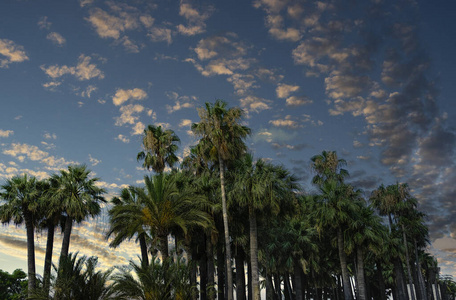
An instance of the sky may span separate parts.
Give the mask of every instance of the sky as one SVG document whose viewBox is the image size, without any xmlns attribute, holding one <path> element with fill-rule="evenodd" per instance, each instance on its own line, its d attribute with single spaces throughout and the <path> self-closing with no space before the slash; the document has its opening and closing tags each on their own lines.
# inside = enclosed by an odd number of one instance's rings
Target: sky
<svg viewBox="0 0 456 300">
<path fill-rule="evenodd" d="M 346 161 L 351 183 L 368 195 L 381 184 L 408 183 L 414 196 L 419 200 L 419 209 L 427 214 L 431 243 L 428 250 L 438 258 L 443 274 L 456 275 L 456 184 L 455 146 L 456 110 L 454 105 L 456 53 L 456 3 L 452 1 L 367 0 L 363 1 L 297 1 L 293 0 L 171 1 L 132 0 L 128 1 L 74 0 L 69 1 L 29 0 L 1 0 L 0 5 L 0 182 L 25 172 L 41 180 L 71 164 L 86 164 L 107 191 L 108 199 L 128 185 L 140 185 L 146 172 L 136 160 L 145 126 L 153 124 L 174 130 L 181 140 L 178 154 L 181 159 L 198 140 L 190 131 L 191 123 L 200 121 L 196 109 L 219 98 L 245 111 L 244 123 L 253 130 L 246 142 L 253 155 L 285 166 L 301 180 L 304 190 L 309 193 L 316 190 L 311 184 L 310 158 L 324 150 L 335 151 Z M 131 243 L 110 250 L 104 237 L 108 219 L 104 215 L 75 227 L 69 251 L 98 256 L 103 267 L 122 264 L 139 254 L 139 247 Z M 26 242 L 24 228 L 11 225 L 0 227 L 0 268 L 10 272 L 17 268 L 26 269 Z M 37 273 L 42 272 L 46 234 L 37 233 Z M 62 236 L 57 233 L 54 254 L 58 255 Z"/>
</svg>

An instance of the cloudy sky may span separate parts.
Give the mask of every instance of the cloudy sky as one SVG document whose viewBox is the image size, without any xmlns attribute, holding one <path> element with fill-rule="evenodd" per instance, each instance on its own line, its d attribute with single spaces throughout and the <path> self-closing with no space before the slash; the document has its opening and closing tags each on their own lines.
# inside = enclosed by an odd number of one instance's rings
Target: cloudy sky
<svg viewBox="0 0 456 300">
<path fill-rule="evenodd" d="M 145 173 L 135 159 L 140 149 L 140 135 L 148 124 L 162 125 L 175 131 L 182 140 L 178 156 L 183 156 L 196 141 L 189 131 L 192 123 L 199 121 L 196 108 L 220 98 L 245 110 L 245 122 L 254 132 L 247 142 L 253 154 L 284 165 L 301 178 L 305 190 L 311 193 L 309 159 L 323 150 L 334 150 L 347 161 L 352 183 L 368 193 L 383 183 L 407 182 L 420 202 L 420 209 L 427 213 L 432 242 L 430 251 L 439 258 L 443 273 L 456 275 L 456 208 L 453 204 L 456 194 L 455 138 L 456 114 L 453 100 L 456 89 L 454 72 L 456 47 L 455 3 L 448 1 L 393 1 L 383 0 L 361 1 L 245 0 L 225 1 L 162 1 L 158 0 L 110 1 L 90 0 L 52 1 L 2 0 L 0 6 L 0 181 L 25 172 L 41 179 L 73 163 L 86 164 L 99 177 L 111 196 L 127 185 L 140 184 Z M 101 217 L 75 229 L 70 250 L 98 256 L 105 266 L 127 263 L 126 257 L 139 255 L 137 246 L 127 244 L 114 252 L 102 238 L 107 218 Z M 11 226 L 0 228 L 0 270 L 26 269 L 24 229 Z M 45 234 L 37 236 L 37 270 L 41 273 L 44 255 Z M 59 235 L 56 241 L 56 250 L 60 247 Z"/>
</svg>

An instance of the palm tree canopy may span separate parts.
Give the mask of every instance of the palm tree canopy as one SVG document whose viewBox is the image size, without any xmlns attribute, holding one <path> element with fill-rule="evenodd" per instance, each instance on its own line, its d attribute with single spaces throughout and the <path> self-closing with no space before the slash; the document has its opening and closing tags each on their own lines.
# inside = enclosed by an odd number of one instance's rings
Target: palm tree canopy
<svg viewBox="0 0 456 300">
<path fill-rule="evenodd" d="M 149 170 L 152 169 L 158 173 L 162 173 L 167 165 L 171 167 L 179 160 L 175 153 L 179 147 L 175 144 L 181 141 L 174 131 L 169 129 L 163 130 L 161 126 L 149 125 L 144 131 L 142 145 L 144 150 L 138 153 L 137 158 L 138 161 L 144 160 L 143 167 Z"/>
<path fill-rule="evenodd" d="M 191 226 L 196 226 L 207 227 L 211 222 L 209 215 L 203 210 L 195 206 L 203 201 L 196 201 L 198 196 L 188 191 L 180 191 L 176 183 L 176 175 L 167 173 L 162 173 L 151 177 L 147 176 L 144 177 L 145 183 L 145 190 L 139 190 L 139 196 L 144 204 L 140 217 L 139 217 L 145 226 L 149 228 L 154 238 L 169 234 L 173 228 L 178 228 L 186 234 L 188 230 Z"/>
<path fill-rule="evenodd" d="M 316 176 L 314 176 L 313 181 L 314 184 L 320 184 L 324 181 L 333 178 L 338 179 L 336 180 L 341 181 L 348 176 L 348 172 L 344 169 L 342 167 L 346 165 L 346 161 L 343 159 L 339 159 L 335 151 L 323 151 L 322 154 L 316 155 L 311 158 L 312 162 L 312 169 L 316 172 Z"/>
<path fill-rule="evenodd" d="M 0 207 L 0 218 L 3 223 L 13 222 L 15 224 L 22 224 L 24 221 L 24 214 L 29 214 L 35 224 L 36 221 L 35 214 L 39 209 L 40 185 L 43 184 L 34 177 L 29 177 L 26 173 L 22 176 L 16 176 L 6 181 L 6 183 L 1 186 L 0 198 L 7 202 Z"/>
<path fill-rule="evenodd" d="M 68 171 L 62 169 L 59 174 L 55 174 L 51 176 L 51 180 L 58 182 L 57 188 L 55 190 L 54 199 L 54 203 L 61 206 L 62 210 L 70 217 L 76 221 L 81 222 L 88 216 L 97 216 L 100 212 L 100 202 L 107 202 L 102 195 L 106 192 L 104 189 L 97 186 L 96 184 L 99 180 L 99 178 L 90 178 L 91 171 L 84 165 L 68 165 Z"/>
<path fill-rule="evenodd" d="M 228 160 L 245 152 L 246 147 L 243 141 L 251 132 L 251 129 L 245 126 L 239 124 L 243 114 L 243 110 L 237 107 L 232 108 L 228 108 L 226 101 L 218 100 L 213 104 L 206 102 L 205 107 L 203 108 L 198 108 L 198 114 L 201 120 L 199 123 L 194 123 L 192 126 L 192 131 L 198 136 L 202 137 L 202 140 L 206 142 L 210 142 L 210 153 L 213 160 L 217 160 L 219 154 L 223 160 Z"/>
</svg>

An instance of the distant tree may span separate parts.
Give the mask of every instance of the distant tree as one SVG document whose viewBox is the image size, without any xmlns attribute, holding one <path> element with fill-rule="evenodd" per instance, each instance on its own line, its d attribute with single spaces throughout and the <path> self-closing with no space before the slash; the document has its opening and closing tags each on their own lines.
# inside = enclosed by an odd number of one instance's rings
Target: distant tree
<svg viewBox="0 0 456 300">
<path fill-rule="evenodd" d="M 17 269 L 11 274 L 5 271 L 0 270 L 0 299 L 7 300 L 16 300 L 25 299 L 27 295 L 26 296 L 27 286 L 26 273 L 19 269 Z"/>
<path fill-rule="evenodd" d="M 149 125 L 144 131 L 142 145 L 144 150 L 137 154 L 137 161 L 143 161 L 143 167 L 149 170 L 152 169 L 158 173 L 162 173 L 167 165 L 171 168 L 179 160 L 175 153 L 179 147 L 175 144 L 181 141 L 172 129 L 163 130 L 161 126 Z"/>
</svg>

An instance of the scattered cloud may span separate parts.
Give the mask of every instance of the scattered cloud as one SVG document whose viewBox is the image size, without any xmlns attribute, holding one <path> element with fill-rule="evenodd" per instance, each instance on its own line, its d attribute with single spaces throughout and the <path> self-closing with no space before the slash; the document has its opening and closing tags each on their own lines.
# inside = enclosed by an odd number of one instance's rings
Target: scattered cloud
<svg viewBox="0 0 456 300">
<path fill-rule="evenodd" d="M 128 138 L 125 136 L 121 134 L 120 134 L 114 139 L 119 140 L 124 143 L 128 143 L 130 142 L 129 138 Z"/>
<path fill-rule="evenodd" d="M 90 63 L 92 57 L 81 54 L 78 59 L 78 63 L 75 67 L 65 65 L 61 66 L 55 65 L 47 67 L 42 64 L 41 68 L 48 76 L 54 79 L 59 78 L 67 74 L 75 76 L 79 81 L 89 80 L 93 78 L 104 79 L 104 74 L 101 70 L 97 68 L 97 65 Z"/>
<path fill-rule="evenodd" d="M 127 124 L 134 124 L 138 121 L 139 117 L 138 114 L 144 111 L 144 106 L 136 104 L 127 104 L 129 105 L 121 106 L 119 110 L 122 114 L 120 116 L 115 118 L 116 122 L 115 123 L 116 126 L 121 126 Z"/>
<path fill-rule="evenodd" d="M 20 45 L 15 44 L 13 41 L 6 39 L 0 39 L 0 68 L 8 68 L 11 63 L 20 62 L 22 62 L 26 60 L 29 60 L 29 58 L 25 52 L 24 47 Z"/>
<path fill-rule="evenodd" d="M 88 85 L 86 89 L 81 92 L 81 96 L 86 98 L 90 98 L 92 93 L 96 91 L 98 89 L 97 87 L 93 85 Z"/>
<path fill-rule="evenodd" d="M 205 7 L 205 11 L 201 12 L 196 9 L 187 1 L 181 0 L 179 10 L 179 15 L 185 18 L 187 22 L 187 25 L 180 24 L 177 26 L 177 30 L 180 34 L 190 36 L 196 35 L 205 32 L 206 25 L 205 21 L 209 18 L 213 11 L 213 9 L 211 6 Z"/>
<path fill-rule="evenodd" d="M 92 157 L 90 153 L 89 156 L 89 160 L 92 166 L 95 166 L 97 165 L 102 161 L 95 158 Z"/>
<path fill-rule="evenodd" d="M 43 137 L 48 140 L 55 140 L 57 139 L 57 135 L 55 133 L 51 133 L 47 132 L 45 133 L 44 133 Z"/>
<path fill-rule="evenodd" d="M 289 106 L 298 106 L 312 104 L 313 102 L 314 101 L 306 97 L 293 96 L 286 98 L 286 105 Z"/>
<path fill-rule="evenodd" d="M 134 100 L 142 100 L 146 98 L 147 97 L 147 93 L 143 90 L 138 88 L 137 88 L 126 90 L 122 89 L 118 89 L 113 97 L 113 101 L 114 105 L 118 106 L 121 105 L 127 101 L 131 99 Z"/>
<path fill-rule="evenodd" d="M 56 32 L 52 32 L 48 34 L 46 38 L 56 45 L 61 47 L 62 46 L 66 43 L 66 39 L 60 34 Z"/>
<path fill-rule="evenodd" d="M 292 115 L 288 115 L 283 119 L 270 120 L 269 123 L 277 127 L 286 127 L 292 129 L 296 129 L 303 126 L 296 122 L 298 121 L 292 120 Z"/>
<path fill-rule="evenodd" d="M 44 17 L 41 17 L 37 24 L 38 24 L 38 25 L 40 29 L 44 29 L 49 30 L 51 27 L 52 23 L 48 21 L 48 17 L 46 16 L 42 16 Z"/>
<path fill-rule="evenodd" d="M 14 134 L 14 131 L 12 130 L 1 130 L 0 128 L 0 137 L 5 138 L 9 137 L 9 136 Z"/>
<path fill-rule="evenodd" d="M 287 98 L 291 95 L 290 94 L 295 92 L 299 90 L 301 88 L 298 86 L 283 84 L 279 84 L 277 88 L 276 89 L 276 93 L 278 98 Z"/>
</svg>

